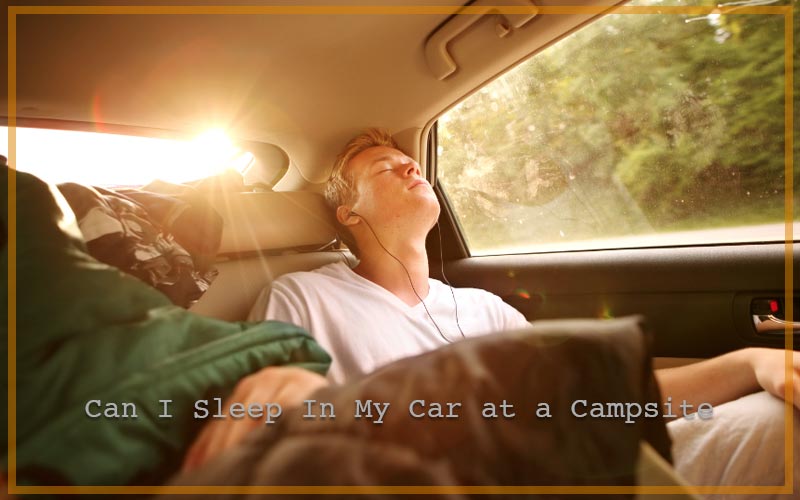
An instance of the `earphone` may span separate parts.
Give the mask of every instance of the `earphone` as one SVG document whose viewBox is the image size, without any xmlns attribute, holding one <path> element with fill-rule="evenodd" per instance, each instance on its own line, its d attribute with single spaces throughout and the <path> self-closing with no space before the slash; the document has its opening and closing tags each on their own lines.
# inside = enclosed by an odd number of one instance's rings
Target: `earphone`
<svg viewBox="0 0 800 500">
<path fill-rule="evenodd" d="M 447 343 L 453 343 L 442 331 L 429 311 L 426 304 L 417 291 L 413 283 L 413 281 L 408 270 L 401 260 L 389 251 L 381 242 L 368 220 L 359 214 L 351 210 L 348 215 L 358 217 L 365 223 L 381 248 L 391 257 L 400 264 L 407 276 L 413 292 L 422 305 L 427 315 L 433 324 L 439 334 Z M 458 314 L 458 308 L 453 289 L 444 272 L 441 237 L 441 233 L 437 220 L 436 224 L 439 241 L 440 258 L 441 270 L 443 279 L 450 289 L 454 304 L 456 324 L 462 338 L 466 337 L 460 325 Z"/>
</svg>

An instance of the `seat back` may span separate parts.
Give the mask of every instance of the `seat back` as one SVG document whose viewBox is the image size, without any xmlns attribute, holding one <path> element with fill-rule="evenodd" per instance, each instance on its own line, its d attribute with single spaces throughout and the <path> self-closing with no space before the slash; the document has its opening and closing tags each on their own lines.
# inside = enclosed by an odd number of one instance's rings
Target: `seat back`
<svg viewBox="0 0 800 500">
<path fill-rule="evenodd" d="M 321 251 L 336 239 L 332 216 L 320 194 L 309 192 L 269 192 L 265 193 L 228 193 L 211 198 L 211 202 L 223 218 L 224 225 L 217 266 L 219 273 L 209 289 L 190 309 L 199 314 L 229 321 L 245 320 L 259 293 L 280 275 L 291 272 L 310 270 L 346 257 L 339 251 Z"/>
</svg>

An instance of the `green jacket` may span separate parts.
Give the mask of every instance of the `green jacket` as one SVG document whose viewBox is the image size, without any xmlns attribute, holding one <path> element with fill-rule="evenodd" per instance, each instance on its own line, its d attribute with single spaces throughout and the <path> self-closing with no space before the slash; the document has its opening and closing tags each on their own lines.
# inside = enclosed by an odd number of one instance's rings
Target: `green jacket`
<svg viewBox="0 0 800 500">
<path fill-rule="evenodd" d="M 194 401 L 227 395 L 239 379 L 265 366 L 292 364 L 325 374 L 331 359 L 303 329 L 279 322 L 231 323 L 199 316 L 171 304 L 165 296 L 142 282 L 89 257 L 68 206 L 56 189 L 27 174 L 5 170 L 2 174 L 2 193 L 7 193 L 11 174 L 16 178 L 16 238 L 3 243 L 1 272 L 8 273 L 9 248 L 15 248 L 16 277 L 0 294 L 6 304 L 9 292 L 16 301 L 16 329 L 8 330 L 9 321 L 3 321 L 2 348 L 6 351 L 10 334 L 16 341 L 16 439 L 18 484 L 102 485 L 159 484 L 179 467 L 183 454 L 204 421 L 193 419 Z M 134 403 L 138 418 L 90 418 L 85 404 L 92 399 L 108 403 Z M 160 418 L 161 400 L 171 400 L 171 418 Z M 7 202 L 1 206 L 3 227 L 10 228 Z M 0 426 L 6 427 L 8 414 L 2 411 Z M 7 369 L 0 376 L 7 379 Z"/>
</svg>

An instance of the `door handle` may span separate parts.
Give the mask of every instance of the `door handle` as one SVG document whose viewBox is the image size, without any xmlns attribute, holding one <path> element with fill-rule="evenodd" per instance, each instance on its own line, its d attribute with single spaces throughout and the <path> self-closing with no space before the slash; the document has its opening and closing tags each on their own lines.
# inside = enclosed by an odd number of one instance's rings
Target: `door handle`
<svg viewBox="0 0 800 500">
<path fill-rule="evenodd" d="M 786 331 L 787 326 L 795 332 L 800 332 L 800 322 L 796 321 L 788 322 L 785 318 L 785 311 L 784 298 L 777 296 L 766 298 L 756 298 L 751 301 L 750 308 L 753 325 L 758 334 L 781 335 Z M 794 312 L 800 310 L 800 302 L 796 296 L 793 301 L 794 307 Z"/>
<path fill-rule="evenodd" d="M 768 315 L 753 315 L 753 321 L 756 331 L 760 334 L 780 335 L 784 333 L 787 325 L 796 333 L 800 333 L 800 322 L 795 321 L 789 322 L 770 314 Z"/>
</svg>

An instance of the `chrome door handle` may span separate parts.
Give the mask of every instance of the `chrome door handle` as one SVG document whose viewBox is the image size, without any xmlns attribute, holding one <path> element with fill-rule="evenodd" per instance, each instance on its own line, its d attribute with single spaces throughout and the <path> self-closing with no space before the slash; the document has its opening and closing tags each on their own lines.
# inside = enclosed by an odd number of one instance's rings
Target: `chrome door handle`
<svg viewBox="0 0 800 500">
<path fill-rule="evenodd" d="M 788 324 L 794 332 L 800 332 L 800 322 L 795 321 L 789 322 L 770 314 L 766 315 L 752 315 L 753 323 L 755 328 L 758 333 L 775 335 L 778 334 L 783 334 Z"/>
</svg>

